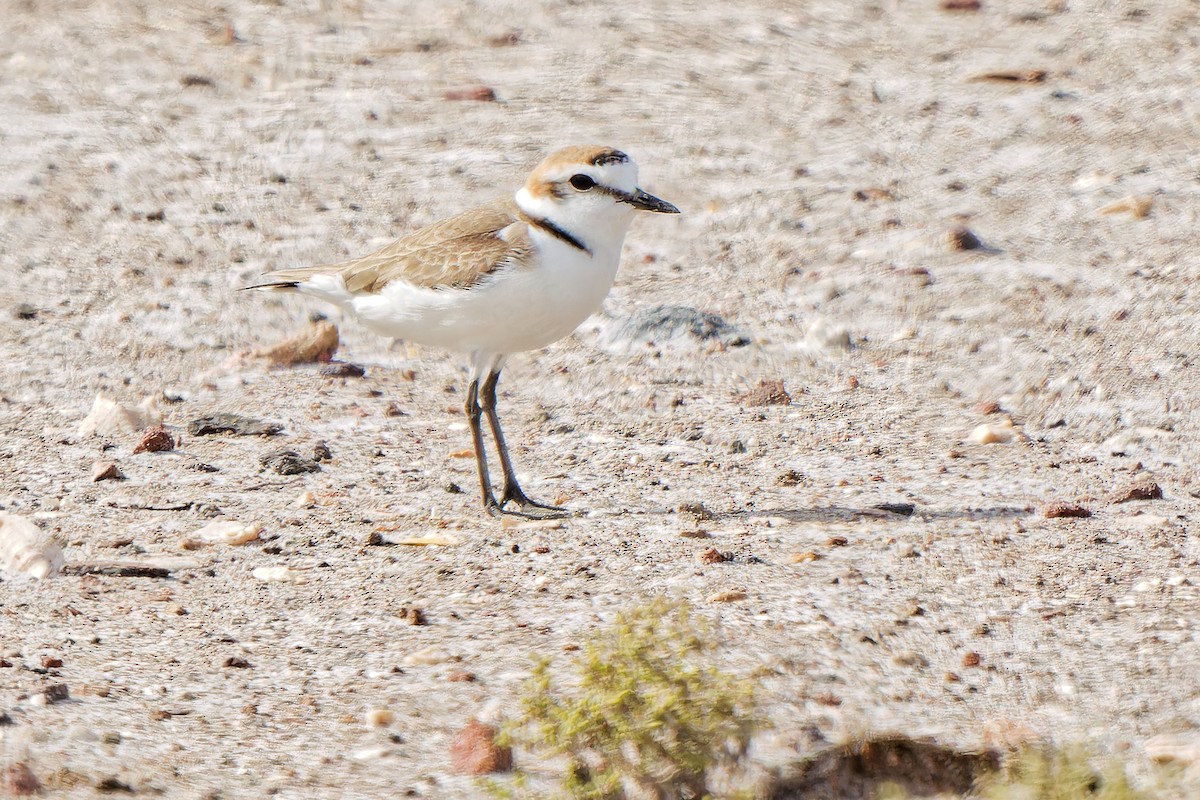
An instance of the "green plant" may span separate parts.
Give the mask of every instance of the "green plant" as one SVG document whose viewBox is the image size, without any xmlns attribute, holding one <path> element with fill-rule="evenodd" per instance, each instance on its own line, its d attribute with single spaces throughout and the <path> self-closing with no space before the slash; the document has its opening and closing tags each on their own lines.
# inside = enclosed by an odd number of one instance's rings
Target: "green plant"
<svg viewBox="0 0 1200 800">
<path fill-rule="evenodd" d="M 1017 755 L 1002 770 L 983 780 L 979 788 L 979 796 L 985 800 L 1149 800 L 1155 795 L 1136 789 L 1130 782 L 1123 764 L 1114 760 L 1101 773 L 1093 769 L 1086 754 L 1080 747 L 1046 750 L 1030 747 Z"/>
<path fill-rule="evenodd" d="M 704 658 L 714 647 L 711 627 L 694 616 L 688 605 L 658 600 L 619 615 L 610 627 L 598 633 L 573 660 L 574 681 L 569 689 L 556 683 L 550 658 L 537 661 L 522 701 L 523 717 L 504 731 L 508 740 L 539 756 L 565 757 L 567 764 L 562 786 L 569 797 L 596 800 L 642 797 L 664 800 L 715 797 L 710 785 L 716 772 L 735 772 L 759 723 L 754 713 L 754 684 L 728 676 Z M 492 784 L 493 794 L 512 796 L 509 789 Z"/>
</svg>

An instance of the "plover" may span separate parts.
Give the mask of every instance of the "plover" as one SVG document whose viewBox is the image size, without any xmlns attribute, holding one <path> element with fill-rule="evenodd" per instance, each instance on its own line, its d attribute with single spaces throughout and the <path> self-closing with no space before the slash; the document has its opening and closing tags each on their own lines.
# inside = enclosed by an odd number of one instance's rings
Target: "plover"
<svg viewBox="0 0 1200 800">
<path fill-rule="evenodd" d="M 502 369 L 511 354 L 542 348 L 568 335 L 598 309 L 614 283 L 625 235 L 636 211 L 679 214 L 677 207 L 638 188 L 636 163 L 624 153 L 608 146 L 567 146 L 545 158 L 511 199 L 501 199 L 466 211 L 413 232 L 374 253 L 340 263 L 271 272 L 251 288 L 293 290 L 335 303 L 378 334 L 470 354 L 470 378 L 465 403 L 485 510 L 494 516 L 507 513 L 536 518 L 563 516 L 571 511 L 529 499 L 518 483 L 496 410 L 496 385 Z M 482 427 L 486 415 L 504 475 L 498 499 L 491 485 Z"/>
</svg>

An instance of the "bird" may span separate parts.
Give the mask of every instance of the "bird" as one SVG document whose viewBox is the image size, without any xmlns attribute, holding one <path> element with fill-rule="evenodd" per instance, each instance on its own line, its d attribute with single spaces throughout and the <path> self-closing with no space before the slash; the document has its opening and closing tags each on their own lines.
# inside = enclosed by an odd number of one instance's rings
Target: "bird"
<svg viewBox="0 0 1200 800">
<path fill-rule="evenodd" d="M 512 354 L 541 349 L 568 335 L 598 309 L 614 284 L 626 233 L 637 211 L 679 215 L 678 207 L 639 188 L 637 165 L 625 152 L 605 145 L 573 145 L 554 151 L 538 163 L 517 193 L 467 210 L 411 232 L 373 253 L 342 262 L 268 272 L 259 282 L 244 288 L 296 292 L 333 303 L 377 334 L 466 354 L 471 372 L 463 407 L 469 424 L 484 510 L 491 516 L 512 515 L 535 519 L 563 518 L 580 512 L 532 500 L 519 485 L 497 411 L 496 388 L 502 370 Z M 498 497 L 492 488 L 482 420 L 486 419 L 503 475 Z"/>
</svg>

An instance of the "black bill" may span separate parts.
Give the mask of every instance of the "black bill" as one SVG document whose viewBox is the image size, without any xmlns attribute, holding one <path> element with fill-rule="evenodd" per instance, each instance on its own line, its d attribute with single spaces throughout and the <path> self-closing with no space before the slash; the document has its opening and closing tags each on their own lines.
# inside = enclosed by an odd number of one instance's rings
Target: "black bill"
<svg viewBox="0 0 1200 800">
<path fill-rule="evenodd" d="M 647 193 L 640 188 L 631 193 L 622 195 L 620 199 L 637 209 L 660 213 L 680 214 L 679 209 L 670 203 Z"/>
</svg>

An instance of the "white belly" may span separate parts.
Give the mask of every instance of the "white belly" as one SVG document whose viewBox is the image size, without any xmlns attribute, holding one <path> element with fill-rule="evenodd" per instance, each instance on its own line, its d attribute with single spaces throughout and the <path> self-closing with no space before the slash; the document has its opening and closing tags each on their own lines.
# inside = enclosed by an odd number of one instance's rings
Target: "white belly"
<svg viewBox="0 0 1200 800">
<path fill-rule="evenodd" d="M 341 298 L 342 303 L 370 329 L 383 335 L 457 351 L 505 354 L 541 348 L 568 335 L 601 306 L 615 279 L 622 241 L 590 255 L 536 229 L 532 232 L 539 257 L 535 266 L 506 267 L 469 289 L 426 289 L 398 281 L 384 287 L 382 293 Z M 331 293 L 319 292 L 329 300 Z"/>
</svg>

